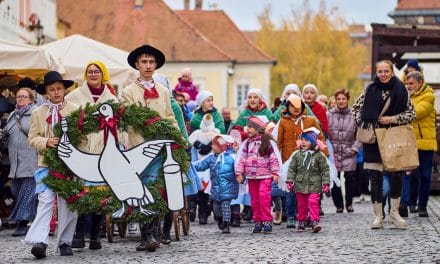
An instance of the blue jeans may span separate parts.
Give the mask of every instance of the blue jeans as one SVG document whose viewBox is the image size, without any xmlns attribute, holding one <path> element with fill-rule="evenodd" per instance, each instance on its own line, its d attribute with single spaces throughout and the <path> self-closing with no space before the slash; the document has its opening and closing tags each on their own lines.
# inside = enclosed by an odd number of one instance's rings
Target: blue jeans
<svg viewBox="0 0 440 264">
<path fill-rule="evenodd" d="M 383 175 L 383 179 L 382 190 L 383 194 L 382 199 L 382 204 L 385 205 L 390 196 L 391 188 L 390 174 L 388 172 L 384 172 Z"/>
<path fill-rule="evenodd" d="M 427 206 L 431 185 L 432 170 L 434 153 L 433 151 L 426 151 L 418 150 L 419 160 L 420 164 L 418 168 L 414 170 L 412 174 L 404 177 L 403 187 L 402 192 L 402 203 L 407 206 L 409 203 L 411 188 L 411 177 L 417 177 L 419 180 L 419 185 L 418 208 L 426 208 Z"/>
<path fill-rule="evenodd" d="M 285 211 L 287 213 L 285 213 L 288 218 L 292 218 L 293 216 L 296 220 L 296 213 L 297 209 L 296 196 L 294 191 L 290 191 L 292 192 L 285 192 L 285 196 L 286 200 L 285 205 L 286 206 Z"/>
</svg>

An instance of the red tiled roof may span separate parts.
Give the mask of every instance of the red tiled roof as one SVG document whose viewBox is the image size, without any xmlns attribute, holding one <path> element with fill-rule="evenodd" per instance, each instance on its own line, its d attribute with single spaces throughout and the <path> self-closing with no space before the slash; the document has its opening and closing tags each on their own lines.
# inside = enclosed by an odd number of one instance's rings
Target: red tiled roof
<svg viewBox="0 0 440 264">
<path fill-rule="evenodd" d="M 259 48 L 242 33 L 228 16 L 221 10 L 212 11 L 202 10 L 183 10 L 175 12 L 185 19 L 219 47 L 234 58 L 239 63 L 274 63 L 276 59 L 267 54 Z"/>
<path fill-rule="evenodd" d="M 163 51 L 168 61 L 179 62 L 216 62 L 233 61 L 232 57 L 204 36 L 200 32 L 171 9 L 161 0 L 144 0 L 143 6 L 135 8 L 133 0 L 111 0 L 101 1 L 79 0 L 57 0 L 57 14 L 60 19 L 68 24 L 65 30 L 66 36 L 74 34 L 80 34 L 124 50 L 130 51 L 138 46 L 149 43 Z"/>
<path fill-rule="evenodd" d="M 396 10 L 412 10 L 429 9 L 440 9 L 440 1 L 438 0 L 400 0 L 400 1 L 397 5 Z"/>
</svg>

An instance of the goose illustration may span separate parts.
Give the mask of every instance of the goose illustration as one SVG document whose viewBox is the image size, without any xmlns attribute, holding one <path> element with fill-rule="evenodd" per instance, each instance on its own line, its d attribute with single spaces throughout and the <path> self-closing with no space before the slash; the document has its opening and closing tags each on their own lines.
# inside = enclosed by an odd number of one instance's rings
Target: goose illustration
<svg viewBox="0 0 440 264">
<path fill-rule="evenodd" d="M 171 144 L 174 140 L 159 140 L 147 141 L 128 150 L 120 150 L 117 141 L 116 124 L 112 107 L 109 103 L 104 103 L 99 107 L 97 112 L 92 113 L 101 115 L 108 126 L 104 131 L 105 142 L 101 154 L 84 153 L 71 144 L 68 134 L 68 126 L 66 118 L 61 119 L 61 126 L 63 134 L 58 145 L 58 155 L 75 175 L 87 181 L 94 182 L 106 182 L 122 205 L 120 209 L 113 213 L 114 218 L 121 218 L 125 212 L 124 202 L 133 207 L 138 207 L 140 212 L 146 215 L 151 215 L 156 213 L 143 207 L 154 202 L 153 196 L 141 180 L 140 175 L 151 162 L 159 153 L 164 146 L 167 148 L 167 155 L 171 157 L 166 159 L 169 164 L 164 164 L 164 172 L 171 170 L 172 174 L 180 176 L 180 166 L 172 158 L 171 152 Z M 165 174 L 165 181 L 167 189 L 167 193 L 170 193 L 169 186 L 175 186 L 173 191 L 177 193 L 176 202 L 170 207 L 183 207 L 183 187 L 180 179 L 173 178 L 173 184 L 167 184 L 170 180 Z"/>
</svg>

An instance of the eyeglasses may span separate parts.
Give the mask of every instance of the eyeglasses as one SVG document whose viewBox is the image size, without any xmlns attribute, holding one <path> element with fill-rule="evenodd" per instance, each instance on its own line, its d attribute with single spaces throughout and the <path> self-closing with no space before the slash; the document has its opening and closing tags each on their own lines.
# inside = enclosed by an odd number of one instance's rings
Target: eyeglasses
<svg viewBox="0 0 440 264">
<path fill-rule="evenodd" d="M 21 95 L 16 97 L 18 98 L 16 99 L 23 99 L 30 98 L 30 96 Z"/>
<path fill-rule="evenodd" d="M 87 74 L 90 75 L 100 75 L 101 73 L 101 71 L 97 70 L 93 71 L 87 71 Z"/>
</svg>

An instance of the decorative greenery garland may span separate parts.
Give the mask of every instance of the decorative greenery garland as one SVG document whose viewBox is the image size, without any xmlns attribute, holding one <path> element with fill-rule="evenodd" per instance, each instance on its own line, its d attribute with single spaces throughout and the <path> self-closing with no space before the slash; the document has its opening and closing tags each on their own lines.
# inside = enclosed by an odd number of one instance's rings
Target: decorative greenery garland
<svg viewBox="0 0 440 264">
<path fill-rule="evenodd" d="M 66 200 L 70 209 L 76 211 L 80 214 L 91 213 L 111 214 L 120 208 L 121 204 L 111 191 L 107 186 L 95 186 L 85 187 L 83 180 L 75 176 L 58 157 L 57 149 L 51 148 L 45 152 L 44 162 L 48 165 L 49 171 L 49 176 L 42 181 L 50 188 Z M 182 171 L 187 171 L 189 166 L 188 157 L 184 148 L 187 144 L 180 131 L 167 120 L 161 118 L 157 112 L 145 107 L 135 105 L 123 106 L 122 104 L 110 102 L 115 113 L 119 113 L 118 133 L 129 131 L 127 127 L 133 127 L 133 129 L 143 137 L 145 141 L 161 139 L 171 139 L 177 142 L 173 147 L 173 157 L 181 167 Z M 91 114 L 98 110 L 100 105 L 95 105 L 87 104 L 85 108 L 73 112 L 67 117 L 68 129 L 68 135 L 73 145 L 77 146 L 85 139 L 88 134 L 98 132 L 100 120 Z M 163 171 L 160 170 L 157 180 L 148 184 L 148 188 L 155 199 L 154 203 L 145 207 L 163 216 L 168 210 L 165 202 L 161 195 L 164 190 L 164 182 Z M 129 208 L 126 218 L 131 221 L 149 221 L 150 219 L 140 213 L 134 207 L 133 214 Z M 59 123 L 54 127 L 54 134 L 59 137 L 63 134 Z"/>
</svg>

